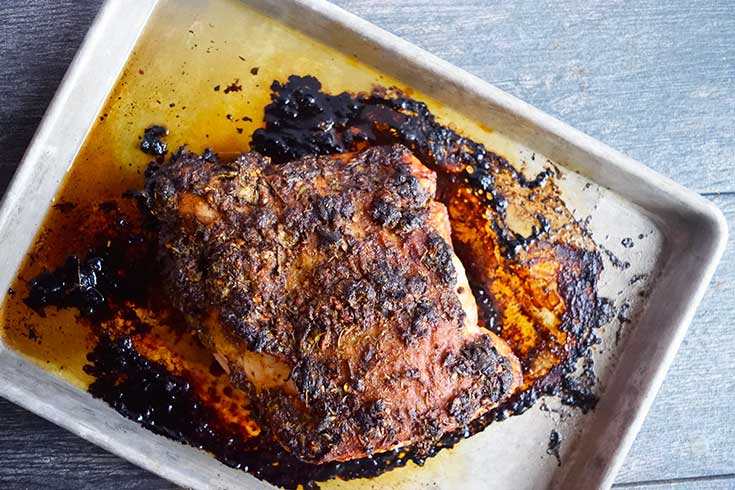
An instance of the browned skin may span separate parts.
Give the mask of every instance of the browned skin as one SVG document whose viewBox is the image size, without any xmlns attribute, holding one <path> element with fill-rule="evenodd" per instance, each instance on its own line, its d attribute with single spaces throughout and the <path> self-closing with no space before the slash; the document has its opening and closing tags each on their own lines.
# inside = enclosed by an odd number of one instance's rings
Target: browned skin
<svg viewBox="0 0 735 490">
<path fill-rule="evenodd" d="M 230 163 L 211 162 L 183 151 L 163 166 L 148 171 L 146 187 L 152 214 L 159 222 L 159 250 L 168 292 L 176 307 L 185 313 L 237 384 L 255 400 L 263 422 L 285 448 L 304 460 L 317 463 L 357 458 L 410 443 L 434 439 L 498 405 L 521 385 L 520 366 L 508 346 L 489 331 L 477 326 L 477 308 L 462 267 L 452 250 L 446 207 L 434 200 L 436 176 L 401 146 L 376 147 L 357 154 L 306 158 L 277 167 L 256 153 L 245 154 Z"/>
</svg>

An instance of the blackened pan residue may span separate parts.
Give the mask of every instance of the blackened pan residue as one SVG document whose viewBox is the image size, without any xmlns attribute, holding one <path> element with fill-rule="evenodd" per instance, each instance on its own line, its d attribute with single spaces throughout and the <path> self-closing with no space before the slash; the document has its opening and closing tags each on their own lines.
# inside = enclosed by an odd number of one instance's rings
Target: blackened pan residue
<svg viewBox="0 0 735 490">
<path fill-rule="evenodd" d="M 145 129 L 143 137 L 140 144 L 140 149 L 144 152 L 152 155 L 161 156 L 167 153 L 167 143 L 162 138 L 168 135 L 168 131 L 165 127 L 158 125 L 154 125 Z"/>
<path fill-rule="evenodd" d="M 560 450 L 562 439 L 560 434 L 556 430 L 552 430 L 550 433 L 548 445 L 546 450 L 547 454 L 552 455 L 556 458 L 558 466 L 561 466 Z"/>
<path fill-rule="evenodd" d="M 44 272 L 34 278 L 29 284 L 29 294 L 24 300 L 26 304 L 44 318 L 47 305 L 60 308 L 75 307 L 84 315 L 91 315 L 101 306 L 105 304 L 105 297 L 108 291 L 117 287 L 117 279 L 114 275 L 109 273 L 107 264 L 110 260 L 109 254 L 105 251 L 93 251 L 85 257 L 69 256 L 61 267 L 53 271 Z"/>
<path fill-rule="evenodd" d="M 224 94 L 228 94 L 231 92 L 238 92 L 242 91 L 242 86 L 239 79 L 236 79 L 224 89 Z"/>
<path fill-rule="evenodd" d="M 23 301 L 40 316 L 46 317 L 45 309 L 50 306 L 60 308 L 76 308 L 82 316 L 94 316 L 98 318 L 106 315 L 111 304 L 110 296 L 114 294 L 121 298 L 132 299 L 141 295 L 146 278 L 141 277 L 141 272 L 151 270 L 141 265 L 148 251 L 148 243 L 138 228 L 131 225 L 127 217 L 118 212 L 117 205 L 113 200 L 99 204 L 98 209 L 109 217 L 109 222 L 101 233 L 100 246 L 89 250 L 84 256 L 74 255 L 68 256 L 63 265 L 51 271 L 43 271 L 28 283 L 29 292 Z"/>
</svg>

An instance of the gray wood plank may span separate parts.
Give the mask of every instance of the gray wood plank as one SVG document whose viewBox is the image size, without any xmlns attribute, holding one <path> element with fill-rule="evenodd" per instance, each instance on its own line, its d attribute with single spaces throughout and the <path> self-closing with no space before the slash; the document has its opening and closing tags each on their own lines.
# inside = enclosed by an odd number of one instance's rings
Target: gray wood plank
<svg viewBox="0 0 735 490">
<path fill-rule="evenodd" d="M 7 185 L 54 93 L 102 2 L 97 0 L 83 2 L 44 0 L 5 0 L 0 3 L 0 58 L 0 159 L 0 196 Z"/>
<path fill-rule="evenodd" d="M 656 481 L 616 485 L 612 488 L 631 490 L 732 490 L 735 486 L 735 477 L 731 476 L 725 477 L 717 477 L 710 479 L 695 478 L 682 480 Z"/>
<path fill-rule="evenodd" d="M 0 485 L 4 489 L 97 489 L 114 488 L 124 490 L 160 490 L 177 488 L 153 474 L 139 468 L 4 400 L 0 399 Z"/>
<path fill-rule="evenodd" d="M 735 93 L 733 87 L 735 59 L 735 3 L 724 0 L 701 2 L 643 0 L 637 3 L 606 0 L 586 2 L 580 0 L 503 2 L 474 0 L 439 1 L 337 0 L 340 5 L 466 69 L 620 149 L 694 189 L 704 192 L 735 191 L 730 159 L 735 149 Z M 732 240 L 724 262 L 618 479 L 627 488 L 735 488 L 735 479 L 701 479 L 709 475 L 732 474 L 735 469 L 735 433 L 728 417 L 735 398 L 735 358 L 729 352 L 734 339 L 735 257 Z M 0 3 L 0 150 L 0 194 L 4 188 L 102 0 L 79 2 L 72 0 L 6 0 Z M 6 402 L 0 401 L 0 480 L 3 488 L 173 488 L 167 483 Z M 725 209 L 730 225 L 735 224 L 735 196 L 713 197 Z"/>
</svg>

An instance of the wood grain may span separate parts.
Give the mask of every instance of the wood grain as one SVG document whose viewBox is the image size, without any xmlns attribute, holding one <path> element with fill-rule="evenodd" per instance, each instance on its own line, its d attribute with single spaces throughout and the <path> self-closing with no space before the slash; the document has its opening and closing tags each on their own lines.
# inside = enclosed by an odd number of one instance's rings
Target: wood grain
<svg viewBox="0 0 735 490">
<path fill-rule="evenodd" d="M 337 0 L 337 4 L 429 50 L 621 150 L 695 190 L 706 193 L 724 210 L 731 225 L 735 224 L 735 193 L 735 180 L 732 161 L 735 150 L 735 3 L 727 0 L 700 2 L 644 0 L 637 2 L 610 0 L 515 1 L 437 0 Z M 623 488 L 649 489 L 719 489 L 735 488 L 735 427 L 728 418 L 735 401 L 735 357 L 730 353 L 735 342 L 735 249 L 732 238 L 724 259 L 658 397 L 617 480 Z M 4 189 L 102 0 L 6 0 L 0 3 L 0 57 L 0 194 Z M 173 486 L 7 402 L 0 401 L 0 487 L 4 488 L 82 488 L 167 489 Z"/>
<path fill-rule="evenodd" d="M 0 417 L 2 428 L 0 436 L 0 486 L 4 489 L 100 489 L 113 488 L 123 490 L 162 489 L 172 489 L 176 487 L 155 475 L 139 468 L 8 402 L 0 399 Z"/>
<path fill-rule="evenodd" d="M 0 74 L 0 194 L 4 191 L 11 177 L 66 70 L 101 4 L 99 0 L 81 2 L 45 0 L 35 0 L 23 1 L 10 0 L 0 2 L 0 55 L 2 59 Z"/>
</svg>

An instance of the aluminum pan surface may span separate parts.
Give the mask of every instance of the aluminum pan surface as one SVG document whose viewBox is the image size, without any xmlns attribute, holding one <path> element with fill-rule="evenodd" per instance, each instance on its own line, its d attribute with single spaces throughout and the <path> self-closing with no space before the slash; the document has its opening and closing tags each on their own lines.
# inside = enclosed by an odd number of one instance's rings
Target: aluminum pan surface
<svg viewBox="0 0 735 490">
<path fill-rule="evenodd" d="M 639 262 L 658 274 L 657 282 L 622 351 L 616 353 L 618 368 L 611 367 L 603 387 L 606 393 L 595 413 L 584 418 L 584 429 L 564 455 L 564 465 L 552 475 L 551 486 L 589 488 L 608 486 L 628 449 L 659 386 L 724 247 L 725 227 L 720 213 L 705 200 L 652 171 L 478 79 L 323 1 L 257 1 L 247 2 L 333 46 L 355 52 L 359 58 L 480 121 L 486 121 L 518 143 L 518 153 L 530 148 L 601 186 L 591 195 L 579 192 L 585 179 L 571 174 L 562 182 L 567 200 L 583 215 L 593 214 L 592 224 L 601 234 L 614 218 L 624 217 L 628 226 L 625 231 L 655 229 L 656 238 Z M 74 157 L 156 1 L 147 1 L 140 10 L 126 9 L 123 1 L 110 0 L 93 26 L 38 131 L 5 198 L 0 215 L 0 241 L 3 245 L 0 286 L 6 287 L 42 219 L 46 206 L 21 206 L 26 201 L 49 203 Z M 0 390 L 4 396 L 106 448 L 181 485 L 202 488 L 268 488 L 247 474 L 225 468 L 207 455 L 151 434 L 76 388 L 71 387 L 9 351 L 0 350 Z M 504 442 L 527 432 L 549 435 L 543 418 L 521 416 L 492 428 Z M 484 449 L 479 435 L 459 445 L 465 451 Z M 506 486 L 523 486 L 517 474 L 507 475 Z M 430 467 L 417 471 L 419 480 L 430 477 Z M 440 472 L 462 479 L 461 471 L 447 471 Z M 447 451 L 442 463 L 452 464 L 452 455 Z M 77 115 L 71 122 L 61 116 L 70 113 Z"/>
</svg>

